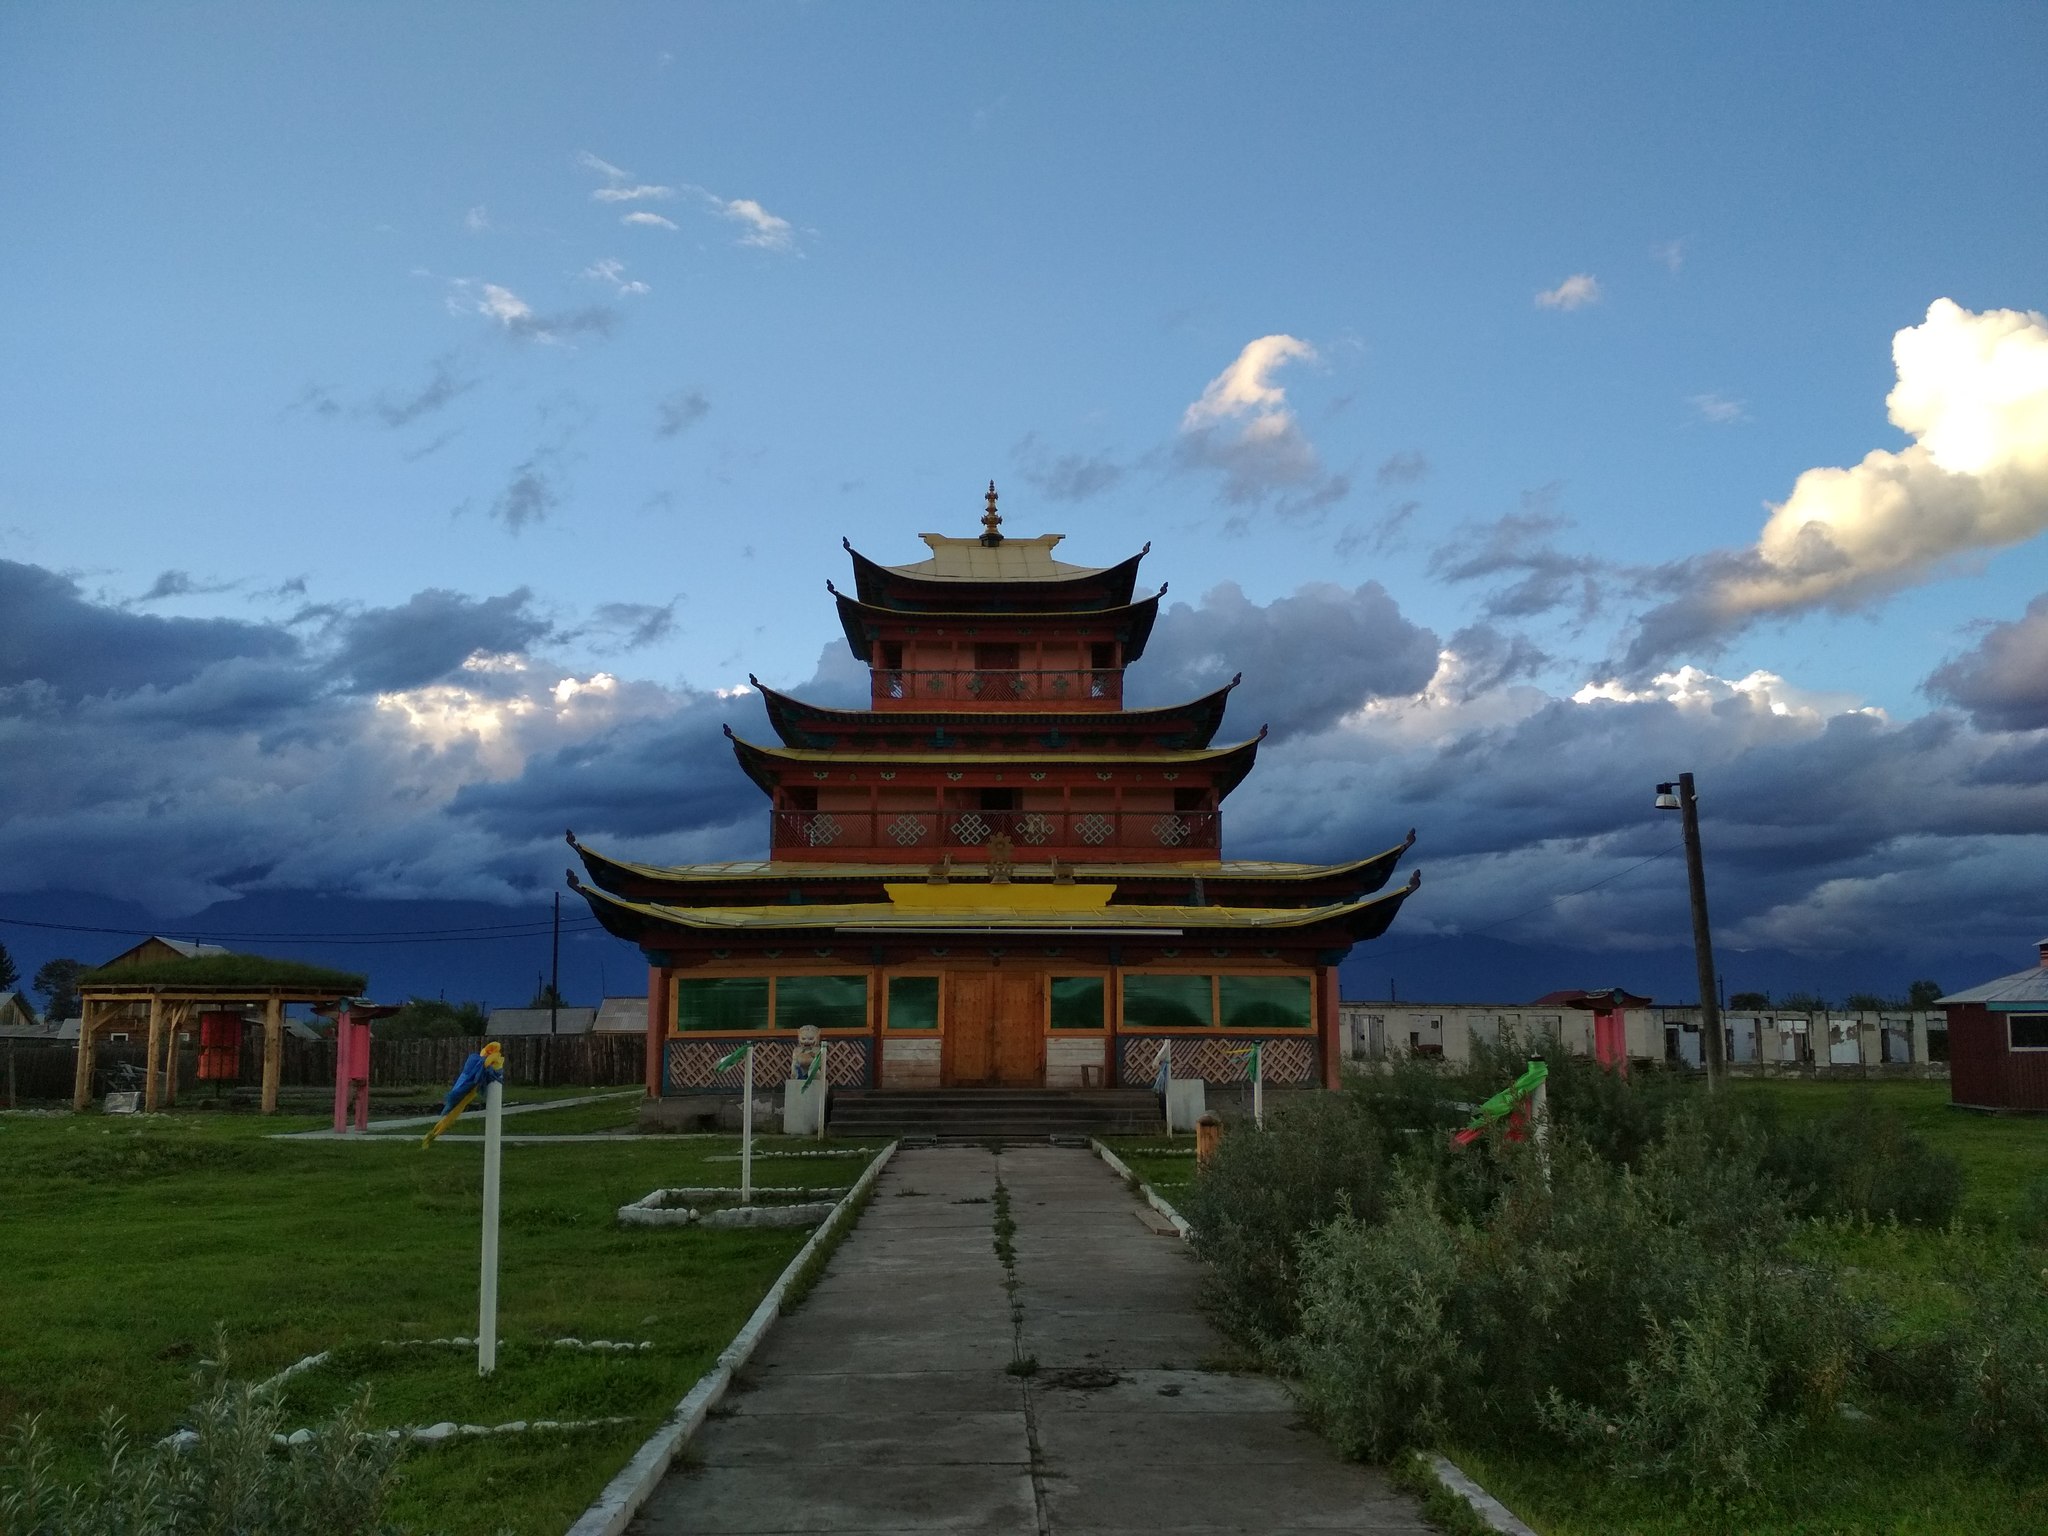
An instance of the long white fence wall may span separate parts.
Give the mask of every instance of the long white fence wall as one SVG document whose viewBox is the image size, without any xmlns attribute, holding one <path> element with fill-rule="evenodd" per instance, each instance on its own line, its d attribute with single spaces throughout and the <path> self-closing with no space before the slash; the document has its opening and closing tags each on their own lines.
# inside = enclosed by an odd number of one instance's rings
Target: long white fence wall
<svg viewBox="0 0 2048 1536">
<path fill-rule="evenodd" d="M 1795 1013 L 1787 1011 L 1723 1013 L 1729 1061 L 1741 1068 L 1945 1069 L 1946 1020 L 1941 1011 Z M 1346 1002 L 1340 1008 L 1343 1053 L 1351 1061 L 1382 1061 L 1401 1054 L 1436 1056 L 1458 1064 L 1471 1060 L 1473 1041 L 1493 1042 L 1508 1034 L 1523 1040 L 1553 1036 L 1577 1054 L 1593 1052 L 1593 1014 L 1582 1010 L 1508 1005 Z M 1623 1013 L 1628 1055 L 1638 1061 L 1700 1066 L 1702 1055 L 1701 1012 L 1695 1007 L 1652 1007 Z"/>
</svg>

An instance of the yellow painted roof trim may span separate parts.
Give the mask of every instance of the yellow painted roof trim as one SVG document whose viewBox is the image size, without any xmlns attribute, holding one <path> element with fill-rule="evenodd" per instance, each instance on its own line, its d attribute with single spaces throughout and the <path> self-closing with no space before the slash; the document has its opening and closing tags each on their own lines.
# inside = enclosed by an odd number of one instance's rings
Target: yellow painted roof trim
<svg viewBox="0 0 2048 1536">
<path fill-rule="evenodd" d="M 919 536 L 932 552 L 926 560 L 905 565 L 883 567 L 893 573 L 917 579 L 970 582 L 1025 582 L 1075 580 L 1101 574 L 1102 569 L 1067 564 L 1052 558 L 1052 549 L 1066 537 L 1062 534 L 1044 534 L 1027 538 L 1005 536 L 999 546 L 984 546 L 978 537 L 961 538 L 925 532 Z"/>
<path fill-rule="evenodd" d="M 886 883 L 884 888 L 894 909 L 909 912 L 951 912 L 997 908 L 1010 911 L 1061 912 L 1099 911 L 1107 907 L 1116 888 L 1113 884 L 1074 884 L 996 885 L 978 882 L 974 884 Z"/>
</svg>

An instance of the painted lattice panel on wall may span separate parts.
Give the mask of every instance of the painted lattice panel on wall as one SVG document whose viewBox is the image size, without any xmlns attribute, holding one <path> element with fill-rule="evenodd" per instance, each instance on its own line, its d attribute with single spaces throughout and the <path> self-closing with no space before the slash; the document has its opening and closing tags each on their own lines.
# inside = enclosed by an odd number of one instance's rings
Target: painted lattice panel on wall
<svg viewBox="0 0 2048 1536">
<path fill-rule="evenodd" d="M 744 1084 L 744 1063 L 737 1063 L 723 1071 L 713 1071 L 715 1063 L 744 1041 L 735 1038 L 671 1038 L 667 1044 L 667 1086 L 672 1091 L 715 1089 L 738 1091 Z M 829 1039 L 826 1072 L 832 1085 L 851 1088 L 868 1087 L 870 1042 L 867 1038 Z M 756 1041 L 755 1080 L 757 1089 L 783 1082 L 790 1077 L 796 1042 L 792 1037 Z"/>
<path fill-rule="evenodd" d="M 1162 1045 L 1171 1052 L 1172 1075 L 1178 1078 L 1199 1078 L 1212 1083 L 1243 1082 L 1249 1079 L 1248 1056 L 1235 1053 L 1255 1042 L 1249 1038 L 1224 1036 L 1206 1037 L 1123 1036 L 1119 1041 L 1119 1080 L 1124 1086 L 1147 1087 L 1156 1077 Z M 1262 1071 L 1266 1083 L 1311 1085 L 1320 1080 L 1317 1042 L 1311 1037 L 1266 1037 L 1262 1039 Z"/>
</svg>

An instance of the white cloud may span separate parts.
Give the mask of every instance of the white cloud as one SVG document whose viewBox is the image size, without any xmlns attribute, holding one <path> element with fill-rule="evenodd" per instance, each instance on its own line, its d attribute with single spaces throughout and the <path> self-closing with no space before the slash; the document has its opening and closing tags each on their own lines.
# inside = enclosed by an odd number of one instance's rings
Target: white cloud
<svg viewBox="0 0 2048 1536">
<path fill-rule="evenodd" d="M 1692 641 L 1717 638 L 1761 617 L 1823 607 L 1846 611 L 1933 576 L 1955 557 L 2024 541 L 2048 530 L 2048 316 L 2011 309 L 1973 313 L 1944 298 L 1932 303 L 1922 324 L 1899 331 L 1892 342 L 1898 382 L 1886 400 L 1891 422 L 1914 440 L 1902 450 L 1874 450 L 1853 467 L 1808 469 L 1770 514 L 1753 548 L 1705 556 L 1677 574 L 1691 590 L 1643 617 L 1631 658 L 1640 665 Z"/>
<path fill-rule="evenodd" d="M 657 227 L 673 231 L 678 229 L 678 225 L 663 216 L 646 211 L 636 211 L 624 215 L 619 222 L 628 226 Z"/>
<path fill-rule="evenodd" d="M 1851 713 L 1886 719 L 1883 709 L 1862 704 L 1857 695 L 1805 688 L 1789 683 L 1780 675 L 1759 668 L 1739 680 L 1721 677 L 1689 664 L 1654 677 L 1647 686 L 1633 689 L 1617 678 L 1587 683 L 1570 697 L 1576 704 L 1665 702 L 1682 709 L 1707 710 L 1724 701 L 1741 699 L 1774 715 L 1818 722 Z"/>
<path fill-rule="evenodd" d="M 637 279 L 626 279 L 624 263 L 616 259 L 605 258 L 594 262 L 579 275 L 585 278 L 608 283 L 616 293 L 622 296 L 641 296 L 651 292 L 649 285 Z"/>
<path fill-rule="evenodd" d="M 792 251 L 795 247 L 795 235 L 793 227 L 788 221 L 770 213 L 756 201 L 744 198 L 725 200 L 712 197 L 712 201 L 721 215 L 745 226 L 738 244 L 776 251 Z"/>
<path fill-rule="evenodd" d="M 1555 288 L 1539 292 L 1535 297 L 1535 303 L 1542 308 L 1570 311 L 1596 303 L 1602 298 L 1602 290 L 1596 277 L 1586 273 L 1576 273 L 1567 277 Z"/>
<path fill-rule="evenodd" d="M 1749 419 L 1744 402 L 1715 392 L 1708 392 L 1690 397 L 1689 402 L 1699 417 L 1704 420 L 1716 424 L 1732 424 Z"/>
<path fill-rule="evenodd" d="M 1222 475 L 1224 500 L 1242 506 L 1262 503 L 1275 494 L 1282 496 L 1281 511 L 1300 512 L 1318 509 L 1342 498 L 1350 490 L 1347 477 L 1327 474 L 1273 375 L 1289 362 L 1318 360 L 1318 353 L 1310 343 L 1286 334 L 1271 334 L 1248 343 L 1233 362 L 1209 384 L 1184 413 L 1175 453 L 1183 467 L 1212 469 Z"/>
<path fill-rule="evenodd" d="M 492 228 L 486 205 L 479 204 L 470 208 L 464 216 L 464 226 L 470 233 L 483 233 Z"/>
<path fill-rule="evenodd" d="M 533 310 L 513 292 L 497 284 L 485 283 L 482 287 L 482 296 L 476 300 L 476 310 L 510 329 L 533 320 Z"/>
<path fill-rule="evenodd" d="M 1668 271 L 1676 275 L 1683 267 L 1685 242 L 1680 238 L 1651 247 L 1650 255 L 1665 266 Z"/>
<path fill-rule="evenodd" d="M 1272 381 L 1271 375 L 1288 361 L 1316 361 L 1317 355 L 1312 345 L 1290 335 L 1272 334 L 1247 343 L 1234 362 L 1207 385 L 1199 399 L 1188 407 L 1183 419 L 1182 431 L 1191 431 L 1228 418 L 1242 416 L 1264 417 L 1289 416 L 1284 389 Z"/>
<path fill-rule="evenodd" d="M 631 173 L 604 160 L 585 150 L 579 154 L 577 163 L 586 169 L 594 171 L 611 181 L 616 182 L 630 179 Z"/>
<path fill-rule="evenodd" d="M 653 184 L 619 185 L 615 184 L 594 189 L 591 195 L 593 200 L 604 202 L 626 202 L 669 199 L 675 196 L 675 189 L 669 186 Z"/>
</svg>

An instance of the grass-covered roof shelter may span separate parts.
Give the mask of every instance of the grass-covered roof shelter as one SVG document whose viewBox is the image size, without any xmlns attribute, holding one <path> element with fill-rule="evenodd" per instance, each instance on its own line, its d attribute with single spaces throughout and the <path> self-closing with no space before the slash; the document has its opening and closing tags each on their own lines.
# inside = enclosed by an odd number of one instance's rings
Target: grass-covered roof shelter
<svg viewBox="0 0 2048 1536">
<path fill-rule="evenodd" d="M 81 1023 L 74 1090 L 74 1108 L 83 1109 L 90 1103 L 98 1033 L 114 1023 L 146 1016 L 149 1025 L 144 1109 L 152 1111 L 176 1097 L 175 1039 L 196 1013 L 245 1014 L 260 1006 L 263 1020 L 262 1111 L 276 1113 L 281 1068 L 284 1007 L 292 1003 L 335 1005 L 361 995 L 367 985 L 365 976 L 298 961 L 229 951 L 221 947 L 154 936 L 80 976 Z"/>
</svg>

